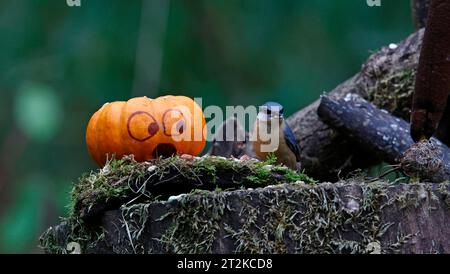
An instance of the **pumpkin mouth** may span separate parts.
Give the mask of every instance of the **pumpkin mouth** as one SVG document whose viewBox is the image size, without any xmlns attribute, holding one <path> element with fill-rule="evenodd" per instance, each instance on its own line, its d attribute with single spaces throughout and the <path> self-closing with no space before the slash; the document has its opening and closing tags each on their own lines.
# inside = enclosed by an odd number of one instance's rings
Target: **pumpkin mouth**
<svg viewBox="0 0 450 274">
<path fill-rule="evenodd" d="M 177 154 L 177 150 L 174 145 L 165 143 L 161 143 L 163 144 L 160 144 L 154 149 L 152 154 L 154 158 L 162 157 L 167 158 L 167 157 L 171 157 Z"/>
</svg>

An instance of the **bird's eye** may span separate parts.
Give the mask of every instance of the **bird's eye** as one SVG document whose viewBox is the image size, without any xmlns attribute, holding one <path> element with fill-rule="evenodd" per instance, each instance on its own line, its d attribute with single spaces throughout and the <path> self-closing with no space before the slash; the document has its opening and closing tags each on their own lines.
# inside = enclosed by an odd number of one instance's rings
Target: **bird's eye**
<svg viewBox="0 0 450 274">
<path fill-rule="evenodd" d="M 270 115 L 271 115 L 271 110 L 269 107 L 266 111 L 267 114 Z"/>
</svg>

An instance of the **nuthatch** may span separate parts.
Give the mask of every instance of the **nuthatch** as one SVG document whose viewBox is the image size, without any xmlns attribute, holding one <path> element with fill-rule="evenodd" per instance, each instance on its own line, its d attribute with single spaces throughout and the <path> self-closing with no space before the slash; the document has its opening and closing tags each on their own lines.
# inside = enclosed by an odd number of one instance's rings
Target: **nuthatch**
<svg viewBox="0 0 450 274">
<path fill-rule="evenodd" d="M 254 125 L 251 141 L 257 158 L 261 160 L 266 160 L 269 154 L 273 153 L 277 158 L 277 164 L 282 164 L 292 169 L 297 169 L 297 164 L 300 160 L 300 149 L 297 141 L 292 131 L 285 121 L 284 116 L 284 110 L 281 104 L 273 102 L 268 102 L 261 107 Z"/>
</svg>

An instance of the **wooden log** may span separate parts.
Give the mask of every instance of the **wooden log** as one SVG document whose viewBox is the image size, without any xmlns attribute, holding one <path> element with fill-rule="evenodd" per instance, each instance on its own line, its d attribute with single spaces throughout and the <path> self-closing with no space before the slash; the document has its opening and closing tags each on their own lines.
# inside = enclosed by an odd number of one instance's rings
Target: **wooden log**
<svg viewBox="0 0 450 274">
<path fill-rule="evenodd" d="M 408 184 L 392 185 L 381 182 L 369 183 L 348 181 L 334 184 L 326 183 L 311 186 L 300 183 L 250 190 L 239 190 L 231 192 L 213 192 L 186 195 L 159 202 L 134 204 L 108 211 L 99 217 L 97 224 L 90 226 L 83 225 L 75 220 L 69 220 L 49 230 L 40 240 L 47 253 L 174 253 L 217 253 L 221 254 L 242 253 L 270 254 L 275 253 L 355 253 L 359 254 L 400 253 L 413 254 L 430 253 L 450 253 L 450 185 L 424 184 Z"/>
<path fill-rule="evenodd" d="M 425 27 L 426 25 L 428 15 L 428 11 L 430 3 L 430 0 L 411 0 L 411 4 L 412 14 L 414 25 L 416 29 L 420 29 Z"/>
<path fill-rule="evenodd" d="M 429 16 L 423 40 L 423 46 L 421 50 L 420 58 L 416 80 L 411 117 L 411 130 L 414 141 L 418 141 L 433 136 L 438 127 L 446 108 L 448 97 L 450 93 L 450 7 L 450 2 L 446 0 L 432 0 L 430 4 Z M 450 124 L 446 124 L 447 128 Z"/>
<path fill-rule="evenodd" d="M 450 179 L 450 149 L 444 144 L 435 138 L 415 145 L 410 135 L 409 124 L 405 121 L 399 118 L 393 116 L 386 111 L 380 109 L 355 94 L 349 94 L 344 99 L 334 100 L 326 96 L 322 96 L 320 105 L 318 109 L 318 115 L 323 121 L 345 135 L 350 137 L 352 142 L 365 148 L 369 153 L 367 157 L 378 156 L 380 160 L 393 164 L 397 163 L 401 163 L 407 174 L 421 179 L 439 183 Z"/>
</svg>

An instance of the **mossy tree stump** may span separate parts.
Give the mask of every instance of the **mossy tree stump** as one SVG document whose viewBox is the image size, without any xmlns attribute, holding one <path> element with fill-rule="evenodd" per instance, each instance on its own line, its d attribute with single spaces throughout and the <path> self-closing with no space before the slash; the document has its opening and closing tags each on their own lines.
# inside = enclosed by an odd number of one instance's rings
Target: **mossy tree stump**
<svg viewBox="0 0 450 274">
<path fill-rule="evenodd" d="M 50 228 L 40 240 L 46 253 L 313 253 L 450 253 L 450 193 L 448 184 L 393 184 L 381 181 L 368 182 L 363 178 L 332 183 L 317 183 L 301 173 L 251 160 L 243 161 L 213 157 L 186 159 L 174 158 L 146 163 L 136 163 L 130 159 L 113 161 L 100 171 L 83 177 L 74 189 L 73 196 L 74 201 L 73 212 L 57 226 Z M 168 188 L 156 188 L 167 183 Z"/>
</svg>

